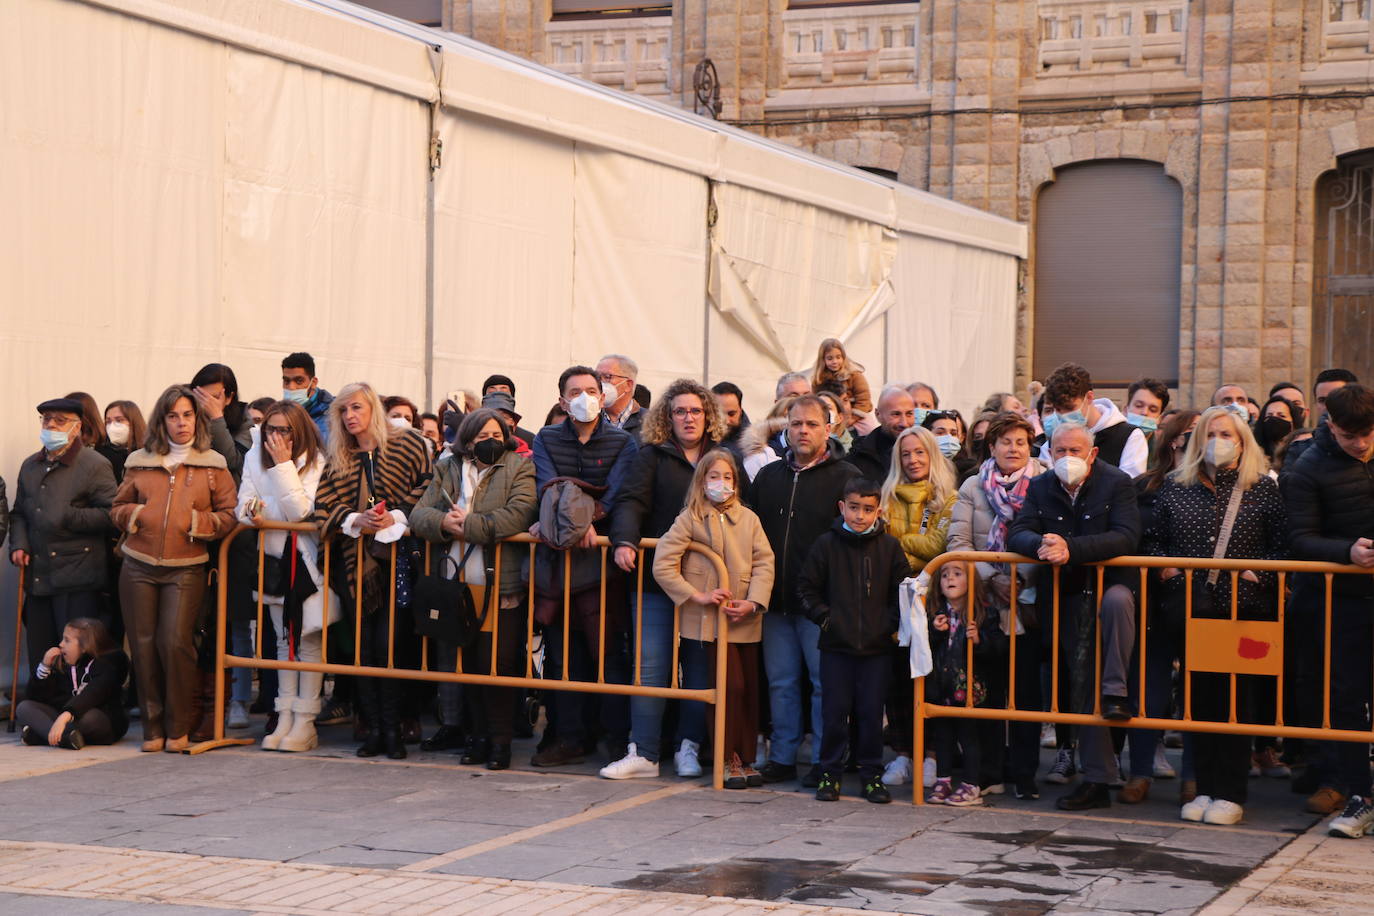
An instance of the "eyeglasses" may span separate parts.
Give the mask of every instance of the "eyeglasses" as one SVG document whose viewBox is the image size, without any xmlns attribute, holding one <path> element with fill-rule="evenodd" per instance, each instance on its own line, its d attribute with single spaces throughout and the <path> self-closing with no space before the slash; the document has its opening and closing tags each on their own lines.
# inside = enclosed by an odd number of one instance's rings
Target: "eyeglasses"
<svg viewBox="0 0 1374 916">
<path fill-rule="evenodd" d="M 79 418 L 64 414 L 49 413 L 41 415 L 41 425 L 46 428 L 54 428 L 59 429 L 64 428 L 77 422 Z"/>
<path fill-rule="evenodd" d="M 630 377 L 607 372 L 599 373 L 599 379 L 604 382 L 609 382 L 616 383 L 619 381 L 629 381 Z"/>
<path fill-rule="evenodd" d="M 699 418 L 704 415 L 704 408 L 692 408 L 680 407 L 674 408 L 671 412 L 673 417 L 680 419 L 684 419 L 688 417 Z"/>
<path fill-rule="evenodd" d="M 285 426 L 265 425 L 264 428 L 268 434 L 278 434 L 287 437 L 291 437 L 293 433 L 291 427 Z"/>
</svg>

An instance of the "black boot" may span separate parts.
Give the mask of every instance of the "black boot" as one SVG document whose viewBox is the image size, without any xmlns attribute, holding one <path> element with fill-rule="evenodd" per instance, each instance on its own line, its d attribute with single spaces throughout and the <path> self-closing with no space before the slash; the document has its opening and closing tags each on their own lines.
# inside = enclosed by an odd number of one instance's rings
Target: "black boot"
<svg viewBox="0 0 1374 916">
<path fill-rule="evenodd" d="M 420 749 L 426 751 L 436 751 L 457 749 L 466 747 L 466 739 L 460 727 L 450 725 L 441 725 L 434 734 L 420 742 Z"/>
<path fill-rule="evenodd" d="M 401 728 L 399 709 L 399 683 L 389 679 L 385 679 L 380 682 L 378 689 L 380 722 L 386 749 L 386 756 L 390 759 L 405 759 L 407 754 Z"/>
<path fill-rule="evenodd" d="M 491 743 L 489 739 L 484 737 L 473 737 L 469 742 L 460 762 L 466 765 L 482 765 L 487 763 L 490 758 L 491 750 Z"/>
<path fill-rule="evenodd" d="M 383 742 L 382 720 L 379 707 L 377 678 L 358 678 L 356 684 L 355 699 L 361 716 L 368 725 L 362 744 L 356 751 L 358 757 L 376 757 L 382 752 Z"/>
<path fill-rule="evenodd" d="M 511 760 L 511 749 L 509 744 L 496 744 L 492 746 L 491 751 L 486 763 L 487 770 L 504 770 L 509 768 Z"/>
</svg>

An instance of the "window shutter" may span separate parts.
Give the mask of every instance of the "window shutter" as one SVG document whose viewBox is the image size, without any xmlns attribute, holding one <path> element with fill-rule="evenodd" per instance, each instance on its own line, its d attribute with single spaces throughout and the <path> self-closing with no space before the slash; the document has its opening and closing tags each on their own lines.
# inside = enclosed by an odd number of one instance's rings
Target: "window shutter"
<svg viewBox="0 0 1374 916">
<path fill-rule="evenodd" d="M 1150 375 L 1177 386 L 1181 271 L 1182 189 L 1159 164 L 1137 160 L 1108 160 L 1065 167 L 1038 196 L 1035 228 L 1034 377 L 1042 380 L 1058 365 L 1071 361 L 1087 367 L 1097 388 L 1126 387 L 1133 381 Z"/>
<path fill-rule="evenodd" d="M 554 17 L 586 15 L 612 15 L 616 14 L 631 15 L 657 14 L 670 15 L 672 11 L 672 0 L 652 0 L 652 2 L 625 2 L 625 0 L 605 0 L 601 3 L 596 0 L 553 0 L 552 11 Z"/>
</svg>

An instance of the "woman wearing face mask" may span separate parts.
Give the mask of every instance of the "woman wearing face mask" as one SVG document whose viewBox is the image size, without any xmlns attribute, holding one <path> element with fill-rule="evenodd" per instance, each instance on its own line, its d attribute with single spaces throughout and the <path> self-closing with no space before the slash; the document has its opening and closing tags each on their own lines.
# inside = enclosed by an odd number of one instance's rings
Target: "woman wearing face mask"
<svg viewBox="0 0 1374 916">
<path fill-rule="evenodd" d="M 1253 428 L 1256 441 L 1267 457 L 1272 460 L 1277 447 L 1293 430 L 1302 428 L 1307 414 L 1300 406 L 1280 396 L 1270 396 L 1261 409 L 1260 419 Z"/>
<path fill-rule="evenodd" d="M 123 479 L 110 512 L 112 522 L 125 535 L 120 583 L 120 598 L 138 684 L 144 733 L 143 751 L 186 751 L 193 720 L 192 696 L 199 682 L 193 632 L 206 586 L 209 544 L 223 537 L 233 526 L 236 488 L 223 456 L 211 449 L 210 423 L 191 388 L 175 384 L 161 394 L 152 412 L 153 421 L 143 448 L 128 456 Z"/>
<path fill-rule="evenodd" d="M 384 398 L 382 403 L 386 412 L 388 423 L 396 429 L 412 428 L 423 431 L 421 427 L 420 412 L 417 406 L 410 400 L 401 396 L 393 395 Z"/>
<path fill-rule="evenodd" d="M 991 455 L 961 487 L 953 512 L 947 550 L 1005 551 L 1007 530 L 1024 503 L 1031 480 L 1047 469 L 1031 453 L 1036 430 L 1018 413 L 1006 412 L 994 416 L 986 428 Z M 1039 664 L 1042 647 L 1040 622 L 1035 614 L 1034 568 L 1025 564 L 1018 568 L 1016 623 L 1017 679 L 1015 696 L 1018 709 L 1040 708 Z M 1040 727 L 1034 723 L 1012 723 L 1010 727 L 1011 774 L 1018 799 L 1038 799 L 1035 776 L 1038 765 Z M 977 564 L 978 585 L 990 609 L 998 611 L 1001 630 L 1005 635 L 1010 629 L 1011 582 L 1007 564 Z M 1000 746 L 1000 742 L 991 742 L 988 747 Z"/>
<path fill-rule="evenodd" d="M 760 642 L 762 638 L 762 619 L 774 580 L 774 554 L 757 515 L 738 501 L 739 472 L 729 451 L 712 450 L 699 461 L 690 481 L 686 504 L 661 539 L 653 563 L 654 579 L 678 608 L 682 633 L 682 686 L 691 689 L 709 687 L 714 681 L 717 607 L 723 606 L 729 621 L 725 731 L 715 739 L 725 743 L 725 789 L 741 789 L 762 784 L 762 777 L 752 766 L 758 732 Z M 706 734 L 705 707 L 699 703 L 684 703 L 680 727 L 684 744 L 700 745 Z M 724 559 L 730 582 L 719 583 L 717 569 L 703 556 L 688 550 L 689 542 L 702 545 Z"/>
<path fill-rule="evenodd" d="M 889 474 L 883 486 L 881 499 L 888 532 L 898 539 L 915 576 L 919 574 L 928 562 L 945 551 L 953 508 L 958 495 L 954 466 L 941 452 L 935 434 L 924 426 L 905 429 L 897 438 L 893 448 Z M 883 779 L 886 784 L 902 784 L 912 779 L 912 749 L 913 685 L 909 673 L 909 650 L 894 646 L 892 660 L 894 675 L 891 679 L 886 705 L 889 725 L 889 742 L 899 755 L 886 768 Z"/>
<path fill-rule="evenodd" d="M 442 566 L 455 571 L 461 568 L 464 581 L 474 589 L 474 605 L 486 615 L 478 643 L 464 654 L 464 669 L 470 672 L 492 672 L 492 652 L 496 654 L 495 674 L 506 676 L 522 676 L 527 587 L 521 582 L 521 566 L 525 553 L 511 545 L 502 550 L 498 594 L 488 606 L 484 590 L 497 584 L 488 580 L 487 571 L 496 569 L 496 541 L 526 531 L 538 516 L 534 465 L 514 452 L 514 435 L 497 412 L 483 407 L 463 417 L 450 456 L 440 460 L 426 492 L 409 517 L 415 535 L 443 547 L 454 562 Z M 464 698 L 473 727 L 461 762 L 499 770 L 509 768 L 516 688 L 445 683 L 439 686 L 442 727 L 421 745 L 424 750 L 452 749 L 464 745 L 461 724 Z M 440 645 L 437 661 L 440 670 L 453 670 L 456 663 L 456 646 Z"/>
<path fill-rule="evenodd" d="M 117 483 L 122 482 L 125 462 L 128 456 L 145 439 L 147 427 L 142 413 L 134 402 L 126 400 L 112 401 L 104 410 L 106 440 L 104 444 L 97 447 L 97 451 L 110 461 Z"/>
<path fill-rule="evenodd" d="M 672 383 L 648 411 L 640 431 L 641 445 L 611 516 L 611 540 L 615 546 L 614 561 L 625 573 L 633 572 L 638 561 L 637 546 L 642 538 L 659 538 L 674 522 L 686 501 L 698 462 L 726 436 L 725 420 L 715 395 L 693 379 L 680 379 Z M 670 682 L 674 638 L 674 603 L 651 575 L 645 575 L 641 603 L 632 623 L 640 649 L 640 684 L 666 687 Z M 631 697 L 631 742 L 626 757 L 602 769 L 601 776 L 616 779 L 658 774 L 664 699 L 651 697 Z M 696 755 L 701 741 L 691 722 L 680 722 L 680 740 L 675 743 L 675 765 L 678 776 L 698 776 L 702 771 Z M 705 718 L 699 704 L 684 704 L 683 719 Z M 645 551 L 646 572 L 653 570 L 653 551 Z"/>
<path fill-rule="evenodd" d="M 416 430 L 390 428 L 379 398 L 369 384 L 358 382 L 345 386 L 330 404 L 330 431 L 326 441 L 327 463 L 317 492 L 314 515 L 324 539 L 333 541 L 333 589 L 343 600 L 347 613 L 354 613 L 361 591 L 361 662 L 363 666 L 387 667 L 390 655 L 389 648 L 405 622 L 398 612 L 393 630 L 389 610 L 390 582 L 396 574 L 388 546 L 408 533 L 407 515 L 427 489 L 433 468 L 430 444 Z M 367 725 L 366 737 L 356 755 L 369 758 L 385 751 L 392 760 L 407 756 L 400 732 L 400 686 L 394 678 L 355 678 L 356 699 Z M 360 552 L 355 544 L 359 537 L 367 540 Z"/>
<path fill-rule="evenodd" d="M 943 456 L 954 464 L 957 482 L 961 482 L 977 470 L 978 462 L 965 448 L 965 441 L 967 437 L 967 427 L 959 411 L 951 409 L 929 412 L 921 424 L 935 435 L 938 449 Z"/>
<path fill-rule="evenodd" d="M 1181 463 L 1160 489 L 1155 502 L 1153 523 L 1145 535 L 1145 552 L 1155 556 L 1248 559 L 1282 559 L 1287 549 L 1287 514 L 1277 485 L 1267 474 L 1267 463 L 1247 425 L 1225 407 L 1211 407 L 1202 414 L 1196 434 L 1190 439 Z M 1197 773 L 1196 796 L 1181 808 L 1182 819 L 1213 824 L 1236 824 L 1244 814 L 1250 761 L 1249 737 L 1198 733 L 1194 737 Z M 1230 619 L 1234 587 L 1239 619 L 1274 619 L 1278 585 L 1275 573 L 1246 571 L 1237 576 L 1196 571 L 1191 576 L 1192 617 Z M 1231 676 L 1223 674 L 1193 673 L 1191 688 L 1193 718 L 1209 721 L 1228 721 L 1231 705 Z M 1177 567 L 1159 570 L 1161 613 L 1182 631 L 1189 597 L 1189 578 Z M 1272 678 L 1238 675 L 1235 703 L 1238 722 L 1255 721 L 1255 704 L 1275 690 Z"/>
</svg>

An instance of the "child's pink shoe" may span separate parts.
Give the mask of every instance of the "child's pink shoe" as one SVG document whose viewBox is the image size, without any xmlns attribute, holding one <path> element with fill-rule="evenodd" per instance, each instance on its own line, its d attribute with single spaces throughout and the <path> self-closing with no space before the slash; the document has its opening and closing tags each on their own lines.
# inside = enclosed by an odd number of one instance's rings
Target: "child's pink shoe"
<svg viewBox="0 0 1374 916">
<path fill-rule="evenodd" d="M 948 796 L 944 803 L 951 806 L 978 806 L 983 804 L 983 799 L 977 786 L 962 782 L 958 789 Z"/>
<path fill-rule="evenodd" d="M 927 804 L 941 805 L 946 804 L 953 791 L 949 777 L 937 779 L 926 799 Z"/>
</svg>

